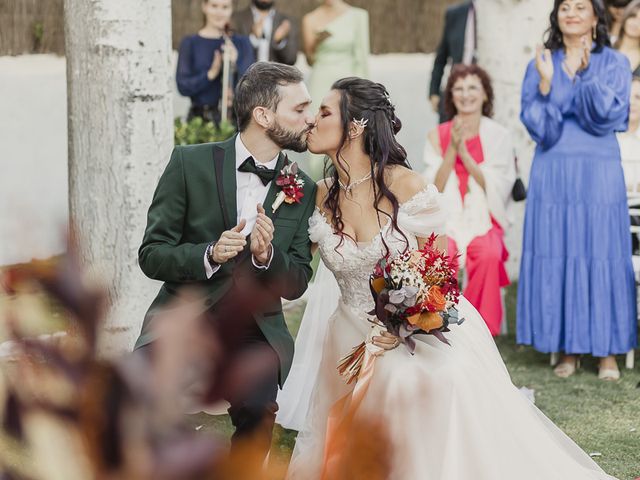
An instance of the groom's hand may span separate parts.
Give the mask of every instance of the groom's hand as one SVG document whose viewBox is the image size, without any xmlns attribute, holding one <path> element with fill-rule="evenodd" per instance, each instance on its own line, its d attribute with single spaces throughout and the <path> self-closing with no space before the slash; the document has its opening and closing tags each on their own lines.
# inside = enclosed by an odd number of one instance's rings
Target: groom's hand
<svg viewBox="0 0 640 480">
<path fill-rule="evenodd" d="M 246 219 L 241 219 L 239 223 L 230 230 L 223 232 L 219 239 L 215 244 L 213 248 L 212 255 L 214 262 L 218 264 L 222 264 L 238 255 L 244 248 L 246 244 L 245 236 L 241 233 L 246 224 Z"/>
<path fill-rule="evenodd" d="M 250 246 L 251 252 L 257 264 L 262 265 L 268 264 L 271 255 L 273 235 L 275 228 L 271 219 L 266 214 L 262 204 L 257 204 L 257 214 L 256 223 L 250 235 Z"/>
</svg>

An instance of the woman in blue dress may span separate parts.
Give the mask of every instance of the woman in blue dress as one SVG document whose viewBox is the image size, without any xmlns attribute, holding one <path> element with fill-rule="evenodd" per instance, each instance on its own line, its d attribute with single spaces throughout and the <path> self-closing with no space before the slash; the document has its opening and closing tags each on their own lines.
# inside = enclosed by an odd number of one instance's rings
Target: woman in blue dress
<svg viewBox="0 0 640 480">
<path fill-rule="evenodd" d="M 604 8 L 600 0 L 555 0 L 544 51 L 540 46 L 535 59 L 528 66 L 522 89 L 521 119 L 537 145 L 530 176 L 524 230 L 517 313 L 517 340 L 542 352 L 564 352 L 554 371 L 558 376 L 567 377 L 576 371 L 578 355 L 589 354 L 600 358 L 599 378 L 616 381 L 620 375 L 614 355 L 626 353 L 637 345 L 637 329 L 634 276 L 632 267 L 628 209 L 619 149 L 615 132 L 627 130 L 631 76 L 629 64 L 625 57 L 610 48 L 606 28 Z"/>
<path fill-rule="evenodd" d="M 255 60 L 255 55 L 249 37 L 240 35 L 225 36 L 225 32 L 232 14 L 232 0 L 202 0 L 202 9 L 205 19 L 205 25 L 198 33 L 185 37 L 180 44 L 176 78 L 178 89 L 181 94 L 191 98 L 191 106 L 187 120 L 197 116 L 217 124 L 221 121 L 220 104 L 222 93 L 223 63 L 223 53 L 226 48 L 230 51 L 231 65 L 231 82 L 234 87 L 239 79 Z"/>
</svg>

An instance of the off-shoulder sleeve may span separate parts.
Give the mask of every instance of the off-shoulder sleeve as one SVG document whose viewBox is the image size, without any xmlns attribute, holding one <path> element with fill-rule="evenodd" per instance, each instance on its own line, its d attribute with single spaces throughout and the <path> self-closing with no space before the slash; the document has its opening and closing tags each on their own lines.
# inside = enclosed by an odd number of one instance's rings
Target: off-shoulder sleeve
<svg viewBox="0 0 640 480">
<path fill-rule="evenodd" d="M 309 219 L 309 226 L 308 231 L 311 242 L 315 243 L 319 243 L 326 235 L 332 233 L 332 228 L 327 222 L 320 210 L 316 207 L 313 213 Z"/>
<path fill-rule="evenodd" d="M 560 106 L 555 104 L 551 93 L 545 96 L 540 93 L 538 85 L 539 85 L 540 77 L 535 67 L 534 61 L 531 61 L 528 66 L 523 83 L 522 89 L 521 106 L 521 121 L 525 126 L 534 141 L 545 149 L 552 147 L 558 140 L 562 134 L 563 116 Z"/>
<path fill-rule="evenodd" d="M 623 131 L 627 130 L 631 80 L 631 70 L 627 59 L 621 55 L 612 55 L 606 70 L 598 71 L 591 65 L 575 77 L 575 87 L 573 109 L 579 123 L 587 132 L 601 136 L 616 131 Z"/>
<path fill-rule="evenodd" d="M 442 199 L 442 195 L 437 190 L 434 184 L 430 184 L 406 202 L 402 204 L 399 210 L 397 222 L 400 230 L 406 234 L 411 234 L 421 238 L 426 238 L 432 233 L 439 234 L 443 234 L 446 220 L 446 213 Z"/>
</svg>

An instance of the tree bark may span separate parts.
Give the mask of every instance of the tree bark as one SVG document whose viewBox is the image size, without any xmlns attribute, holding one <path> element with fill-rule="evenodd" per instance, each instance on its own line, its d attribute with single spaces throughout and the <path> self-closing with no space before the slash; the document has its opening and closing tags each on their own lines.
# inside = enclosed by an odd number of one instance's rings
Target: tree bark
<svg viewBox="0 0 640 480">
<path fill-rule="evenodd" d="M 543 4 L 538 0 L 478 0 L 478 15 L 477 19 L 478 37 L 478 63 L 491 74 L 495 98 L 494 105 L 495 119 L 510 130 L 518 159 L 518 169 L 526 185 L 535 146 L 519 119 L 521 85 L 528 62 L 534 57 L 536 44 L 542 43 L 543 34 L 548 25 L 548 18 L 552 7 L 551 3 Z M 508 266 L 511 279 L 516 278 L 520 260 L 524 211 L 524 202 L 512 205 L 513 226 L 508 230 L 506 241 L 510 255 Z"/>
<path fill-rule="evenodd" d="M 146 213 L 155 186 L 169 156 L 173 141 L 171 82 L 171 0 L 92 0 L 65 0 L 65 45 L 67 56 L 69 163 L 69 196 L 70 222 L 79 237 L 82 261 L 109 287 L 110 310 L 99 341 L 100 350 L 103 355 L 114 356 L 130 349 L 139 332 L 139 326 L 158 286 L 143 276 L 137 264 L 137 251 L 146 223 Z"/>
</svg>

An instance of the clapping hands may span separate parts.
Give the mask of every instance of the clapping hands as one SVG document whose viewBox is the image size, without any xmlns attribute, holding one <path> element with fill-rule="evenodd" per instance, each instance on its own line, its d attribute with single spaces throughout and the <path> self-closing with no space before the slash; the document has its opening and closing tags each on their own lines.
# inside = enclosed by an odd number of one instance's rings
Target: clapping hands
<svg viewBox="0 0 640 480">
<path fill-rule="evenodd" d="M 460 117 L 456 116 L 453 121 L 451 132 L 451 145 L 457 152 L 461 153 L 466 150 L 466 141 L 468 138 L 468 129 L 464 122 Z"/>
<path fill-rule="evenodd" d="M 255 225 L 250 235 L 250 250 L 256 262 L 261 265 L 265 265 L 268 263 L 271 253 L 273 236 L 275 228 L 272 221 L 267 215 L 262 205 L 258 203 L 257 208 L 257 216 Z"/>
</svg>

